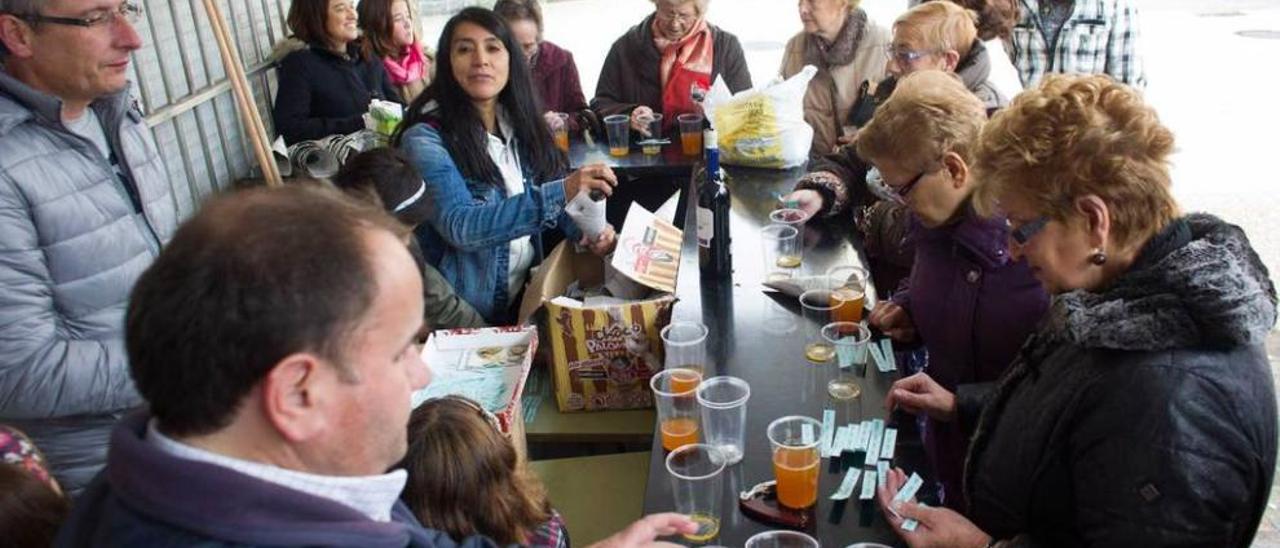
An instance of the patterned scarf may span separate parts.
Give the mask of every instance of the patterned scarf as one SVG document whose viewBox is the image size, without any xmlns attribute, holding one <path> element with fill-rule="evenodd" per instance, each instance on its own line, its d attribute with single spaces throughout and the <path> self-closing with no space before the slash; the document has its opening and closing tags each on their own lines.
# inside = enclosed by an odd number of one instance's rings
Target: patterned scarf
<svg viewBox="0 0 1280 548">
<path fill-rule="evenodd" d="M 384 66 L 393 85 L 400 86 L 421 80 L 426 72 L 426 60 L 421 45 L 415 41 L 406 47 L 402 57 L 398 59 L 387 57 L 383 59 Z"/>
<path fill-rule="evenodd" d="M 856 8 L 850 11 L 845 21 L 833 42 L 828 42 L 816 34 L 810 34 L 805 42 L 804 62 L 818 67 L 825 68 L 847 65 L 852 62 L 863 35 L 867 20 L 867 14 L 862 10 Z"/>
<path fill-rule="evenodd" d="M 669 40 L 661 36 L 658 20 L 655 16 L 651 27 L 655 45 L 661 54 L 660 71 L 663 90 L 663 124 L 665 130 L 673 126 L 679 113 L 698 112 L 698 106 L 692 99 L 691 86 L 697 85 L 705 91 L 710 88 L 714 55 L 712 31 L 704 18 L 700 18 L 686 35 L 678 40 Z"/>
</svg>

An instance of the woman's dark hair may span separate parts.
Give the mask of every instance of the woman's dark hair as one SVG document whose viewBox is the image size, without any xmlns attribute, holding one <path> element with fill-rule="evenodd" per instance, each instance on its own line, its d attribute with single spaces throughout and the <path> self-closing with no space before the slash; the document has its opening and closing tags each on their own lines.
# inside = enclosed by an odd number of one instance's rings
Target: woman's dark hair
<svg viewBox="0 0 1280 548">
<path fill-rule="evenodd" d="M 454 397 L 427 400 L 412 413 L 408 427 L 409 446 L 403 464 L 409 477 L 401 498 L 425 527 L 446 532 L 456 540 L 480 534 L 490 537 L 501 545 L 522 544 L 537 527 L 551 518 L 551 509 L 544 486 L 519 460 L 513 446 L 473 401 Z"/>
<path fill-rule="evenodd" d="M 538 30 L 539 39 L 544 30 L 541 6 L 538 0 L 498 0 L 492 10 L 506 21 L 530 20 L 534 22 Z"/>
<path fill-rule="evenodd" d="M 415 209 L 398 213 L 390 210 L 422 185 L 423 180 L 418 170 L 401 150 L 387 147 L 378 147 L 355 155 L 348 160 L 331 179 L 334 185 L 356 199 L 387 210 L 401 222 L 409 226 L 414 226 L 423 221 L 410 215 Z"/>
<path fill-rule="evenodd" d="M 51 547 L 59 528 L 69 512 L 70 505 L 68 500 L 54 491 L 50 485 L 29 472 L 12 464 L 0 462 L 0 546 L 19 548 Z"/>
<path fill-rule="evenodd" d="M 458 26 L 464 23 L 471 23 L 487 30 L 502 42 L 509 58 L 508 82 L 497 98 L 514 130 L 521 159 L 536 181 L 542 182 L 562 177 L 567 169 L 567 157 L 554 145 L 552 136 L 542 116 L 542 109 L 533 86 L 529 68 L 520 47 L 501 18 L 488 9 L 469 6 L 448 20 L 438 43 L 436 79 L 408 106 L 408 112 L 394 136 L 394 143 L 399 145 L 405 130 L 417 124 L 430 122 L 438 128 L 446 147 L 463 176 L 469 179 L 486 181 L 501 186 L 503 177 L 487 152 L 486 131 L 472 100 L 454 77 L 451 55 L 452 40 Z M 439 107 L 428 113 L 423 111 L 425 105 L 434 100 Z"/>
<path fill-rule="evenodd" d="M 329 0 L 292 0 L 287 17 L 287 25 L 295 37 L 310 45 L 327 49 L 330 45 L 326 22 L 328 15 Z"/>
<path fill-rule="evenodd" d="M 368 56 L 382 58 L 398 56 L 399 52 L 392 42 L 393 25 L 392 18 L 392 8 L 396 2 L 404 2 L 410 6 L 410 16 L 412 16 L 411 0 L 361 0 L 358 7 L 358 16 L 359 26 L 363 34 L 361 44 L 364 54 Z"/>
</svg>

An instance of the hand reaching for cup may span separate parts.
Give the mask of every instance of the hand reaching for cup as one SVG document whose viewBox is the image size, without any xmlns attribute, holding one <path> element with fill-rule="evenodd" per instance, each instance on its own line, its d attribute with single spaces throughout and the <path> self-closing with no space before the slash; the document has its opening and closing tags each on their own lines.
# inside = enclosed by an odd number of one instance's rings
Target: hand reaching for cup
<svg viewBox="0 0 1280 548">
<path fill-rule="evenodd" d="M 802 189 L 794 191 L 781 199 L 785 202 L 793 202 L 810 218 L 817 214 L 823 207 L 823 198 L 821 194 L 816 191 L 809 189 Z"/>
<path fill-rule="evenodd" d="M 621 531 L 588 547 L 591 548 L 652 548 L 667 547 L 678 548 L 680 545 L 663 542 L 658 542 L 656 538 L 678 534 L 694 534 L 698 529 L 697 523 L 682 514 L 672 513 L 661 513 L 648 515 L 633 523 Z"/>
<path fill-rule="evenodd" d="M 631 129 L 639 133 L 646 138 L 652 137 L 649 128 L 649 120 L 654 116 L 654 111 L 648 106 L 641 105 L 632 110 L 630 117 L 630 125 Z"/>
</svg>

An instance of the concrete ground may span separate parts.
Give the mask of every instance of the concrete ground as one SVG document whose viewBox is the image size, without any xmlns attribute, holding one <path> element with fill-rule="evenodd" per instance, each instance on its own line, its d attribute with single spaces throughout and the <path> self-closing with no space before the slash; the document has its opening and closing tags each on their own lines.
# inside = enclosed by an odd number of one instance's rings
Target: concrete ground
<svg viewBox="0 0 1280 548">
<path fill-rule="evenodd" d="M 1280 212 L 1280 99 L 1280 74 L 1275 69 L 1280 53 L 1280 0 L 1225 0 L 1210 3 L 1196 0 L 1134 0 L 1140 10 L 1148 84 L 1146 96 L 1178 138 L 1178 151 L 1174 158 L 1174 193 L 1186 211 L 1208 211 L 1243 227 L 1266 265 L 1273 273 L 1280 269 L 1280 231 L 1275 229 Z M 561 0 L 545 5 L 546 38 L 574 52 L 587 98 L 593 94 L 599 70 L 613 40 L 652 11 L 653 5 L 647 0 Z M 801 29 L 793 0 L 714 0 L 710 7 L 709 20 L 740 37 L 756 84 L 767 82 L 777 72 L 786 40 Z M 1256 546 L 1280 546 L 1280 484 L 1276 485 Z M 863 0 L 863 6 L 873 18 L 887 26 L 906 7 L 904 0 Z M 1268 345 L 1274 372 L 1280 371 L 1280 336 L 1274 331 Z M 427 35 L 433 42 L 446 18 L 436 16 L 425 21 Z"/>
</svg>

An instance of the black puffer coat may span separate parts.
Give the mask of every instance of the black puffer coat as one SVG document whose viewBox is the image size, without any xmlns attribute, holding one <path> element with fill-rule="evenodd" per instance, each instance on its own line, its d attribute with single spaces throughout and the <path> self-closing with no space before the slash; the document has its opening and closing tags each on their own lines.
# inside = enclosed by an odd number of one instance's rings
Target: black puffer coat
<svg viewBox="0 0 1280 548">
<path fill-rule="evenodd" d="M 971 519 L 987 533 L 1021 546 L 1249 546 L 1265 508 L 1276 463 L 1278 409 L 1263 341 L 1276 320 L 1276 292 L 1266 270 L 1239 228 L 1207 215 L 1191 215 L 1173 224 L 1150 242 L 1130 270 L 1099 293 L 1077 291 L 1057 296 L 1047 319 L 1028 342 L 982 410 L 966 467 L 966 487 Z"/>
</svg>

